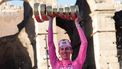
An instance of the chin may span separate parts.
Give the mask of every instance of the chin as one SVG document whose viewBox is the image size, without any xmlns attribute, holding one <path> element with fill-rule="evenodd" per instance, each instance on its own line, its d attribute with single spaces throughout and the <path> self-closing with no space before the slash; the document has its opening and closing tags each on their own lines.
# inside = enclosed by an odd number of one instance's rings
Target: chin
<svg viewBox="0 0 122 69">
<path fill-rule="evenodd" d="M 66 60 L 71 60 L 69 59 L 63 59 Z"/>
<path fill-rule="evenodd" d="M 63 58 L 63 60 L 71 60 L 68 58 Z"/>
</svg>

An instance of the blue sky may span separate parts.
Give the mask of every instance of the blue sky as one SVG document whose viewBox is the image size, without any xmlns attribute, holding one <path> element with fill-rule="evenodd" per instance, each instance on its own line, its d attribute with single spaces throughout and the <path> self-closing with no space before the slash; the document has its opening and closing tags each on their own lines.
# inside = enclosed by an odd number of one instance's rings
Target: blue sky
<svg viewBox="0 0 122 69">
<path fill-rule="evenodd" d="M 122 0 L 114 0 L 117 1 L 122 1 Z"/>
<path fill-rule="evenodd" d="M 62 5 L 63 6 L 67 5 L 67 3 L 70 5 L 74 5 L 76 2 L 76 0 L 57 0 L 58 5 Z M 9 2 L 12 2 L 10 3 L 20 6 L 24 5 L 23 4 L 22 0 L 13 0 Z M 114 0 L 117 1 L 122 1 L 122 0 Z"/>
<path fill-rule="evenodd" d="M 8 1 L 11 3 L 16 5 L 21 6 L 23 5 L 23 1 L 17 0 L 19 1 L 15 0 L 11 0 L 13 1 Z"/>
<path fill-rule="evenodd" d="M 73 6 L 76 2 L 76 0 L 57 0 L 57 3 L 61 5 L 66 5 L 68 3 L 69 4 L 73 4 Z M 10 1 L 12 4 L 19 5 L 21 6 L 23 2 L 21 1 L 23 0 L 14 0 Z"/>
<path fill-rule="evenodd" d="M 76 0 L 57 0 L 57 3 L 62 5 L 66 5 L 69 4 L 70 6 L 70 4 L 74 5 L 76 2 Z"/>
</svg>

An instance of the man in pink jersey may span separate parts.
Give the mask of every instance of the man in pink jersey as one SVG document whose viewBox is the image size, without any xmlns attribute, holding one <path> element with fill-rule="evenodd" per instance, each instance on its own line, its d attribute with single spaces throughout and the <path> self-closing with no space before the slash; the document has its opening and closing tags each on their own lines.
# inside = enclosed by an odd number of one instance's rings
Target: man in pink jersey
<svg viewBox="0 0 122 69">
<path fill-rule="evenodd" d="M 75 24 L 78 31 L 80 37 L 81 43 L 78 56 L 77 57 L 74 61 L 71 61 L 70 56 L 72 53 L 73 52 L 72 47 L 69 40 L 68 39 L 64 39 L 60 40 L 58 44 L 59 46 L 58 45 L 59 49 L 59 53 L 61 57 L 61 60 L 58 59 L 56 55 L 55 44 L 54 46 L 53 35 L 53 18 L 49 17 L 49 21 L 48 34 L 48 45 L 49 55 L 50 61 L 52 68 L 53 69 L 82 69 L 82 67 L 84 63 L 86 57 L 87 45 L 87 40 L 84 33 L 82 28 L 80 26 L 79 21 L 80 21 L 78 16 L 75 20 Z"/>
</svg>

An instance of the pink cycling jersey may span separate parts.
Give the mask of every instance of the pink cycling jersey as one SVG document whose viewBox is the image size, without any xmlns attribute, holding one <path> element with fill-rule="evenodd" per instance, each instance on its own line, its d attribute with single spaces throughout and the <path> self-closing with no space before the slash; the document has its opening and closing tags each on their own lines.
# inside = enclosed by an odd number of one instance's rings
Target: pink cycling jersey
<svg viewBox="0 0 122 69">
<path fill-rule="evenodd" d="M 77 57 L 74 61 L 68 60 L 59 60 L 56 55 L 54 42 L 53 39 L 53 33 L 52 24 L 50 24 L 48 28 L 48 43 L 49 47 L 48 45 L 49 55 L 50 61 L 52 68 L 53 69 L 82 69 L 82 67 L 84 63 L 86 57 L 87 45 L 87 40 L 84 33 L 82 28 L 81 27 L 77 27 L 78 32 L 80 37 L 81 42 L 82 42 L 80 46 L 79 53 Z"/>
</svg>

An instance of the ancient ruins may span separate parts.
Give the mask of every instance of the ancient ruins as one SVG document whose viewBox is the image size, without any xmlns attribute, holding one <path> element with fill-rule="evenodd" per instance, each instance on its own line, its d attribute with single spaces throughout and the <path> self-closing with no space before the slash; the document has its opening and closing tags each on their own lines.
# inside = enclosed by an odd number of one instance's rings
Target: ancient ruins
<svg viewBox="0 0 122 69">
<path fill-rule="evenodd" d="M 10 4 L 9 1 L 5 0 L 0 0 L 0 52 L 0 69 L 51 69 L 49 62 L 49 59 L 47 47 L 47 31 L 48 21 L 45 21 L 41 23 L 39 23 L 34 19 L 33 12 L 33 4 L 37 2 L 42 3 L 43 3 L 55 6 L 58 2 L 55 0 L 23 0 L 22 7 Z M 120 26 L 118 30 L 117 20 L 117 16 L 122 14 L 122 13 L 118 14 L 117 13 L 115 17 L 115 13 L 122 11 L 122 3 L 120 2 L 116 2 L 113 0 L 77 0 L 77 4 L 82 7 L 80 7 L 80 11 L 84 19 L 84 28 L 86 31 L 86 35 L 88 39 L 89 45 L 86 61 L 84 65 L 83 69 L 122 69 L 122 45 L 121 43 L 122 39 L 121 31 L 120 31 L 122 27 Z M 78 41 L 78 38 L 76 34 L 71 34 L 69 38 L 68 34 L 69 35 L 65 29 L 62 29 L 60 23 L 56 17 L 54 20 L 54 40 L 56 44 L 61 38 L 66 38 L 71 39 L 71 35 L 73 39 L 77 38 L 76 39 L 73 44 L 76 45 L 75 41 Z M 121 17 L 119 22 L 121 26 Z"/>
</svg>

